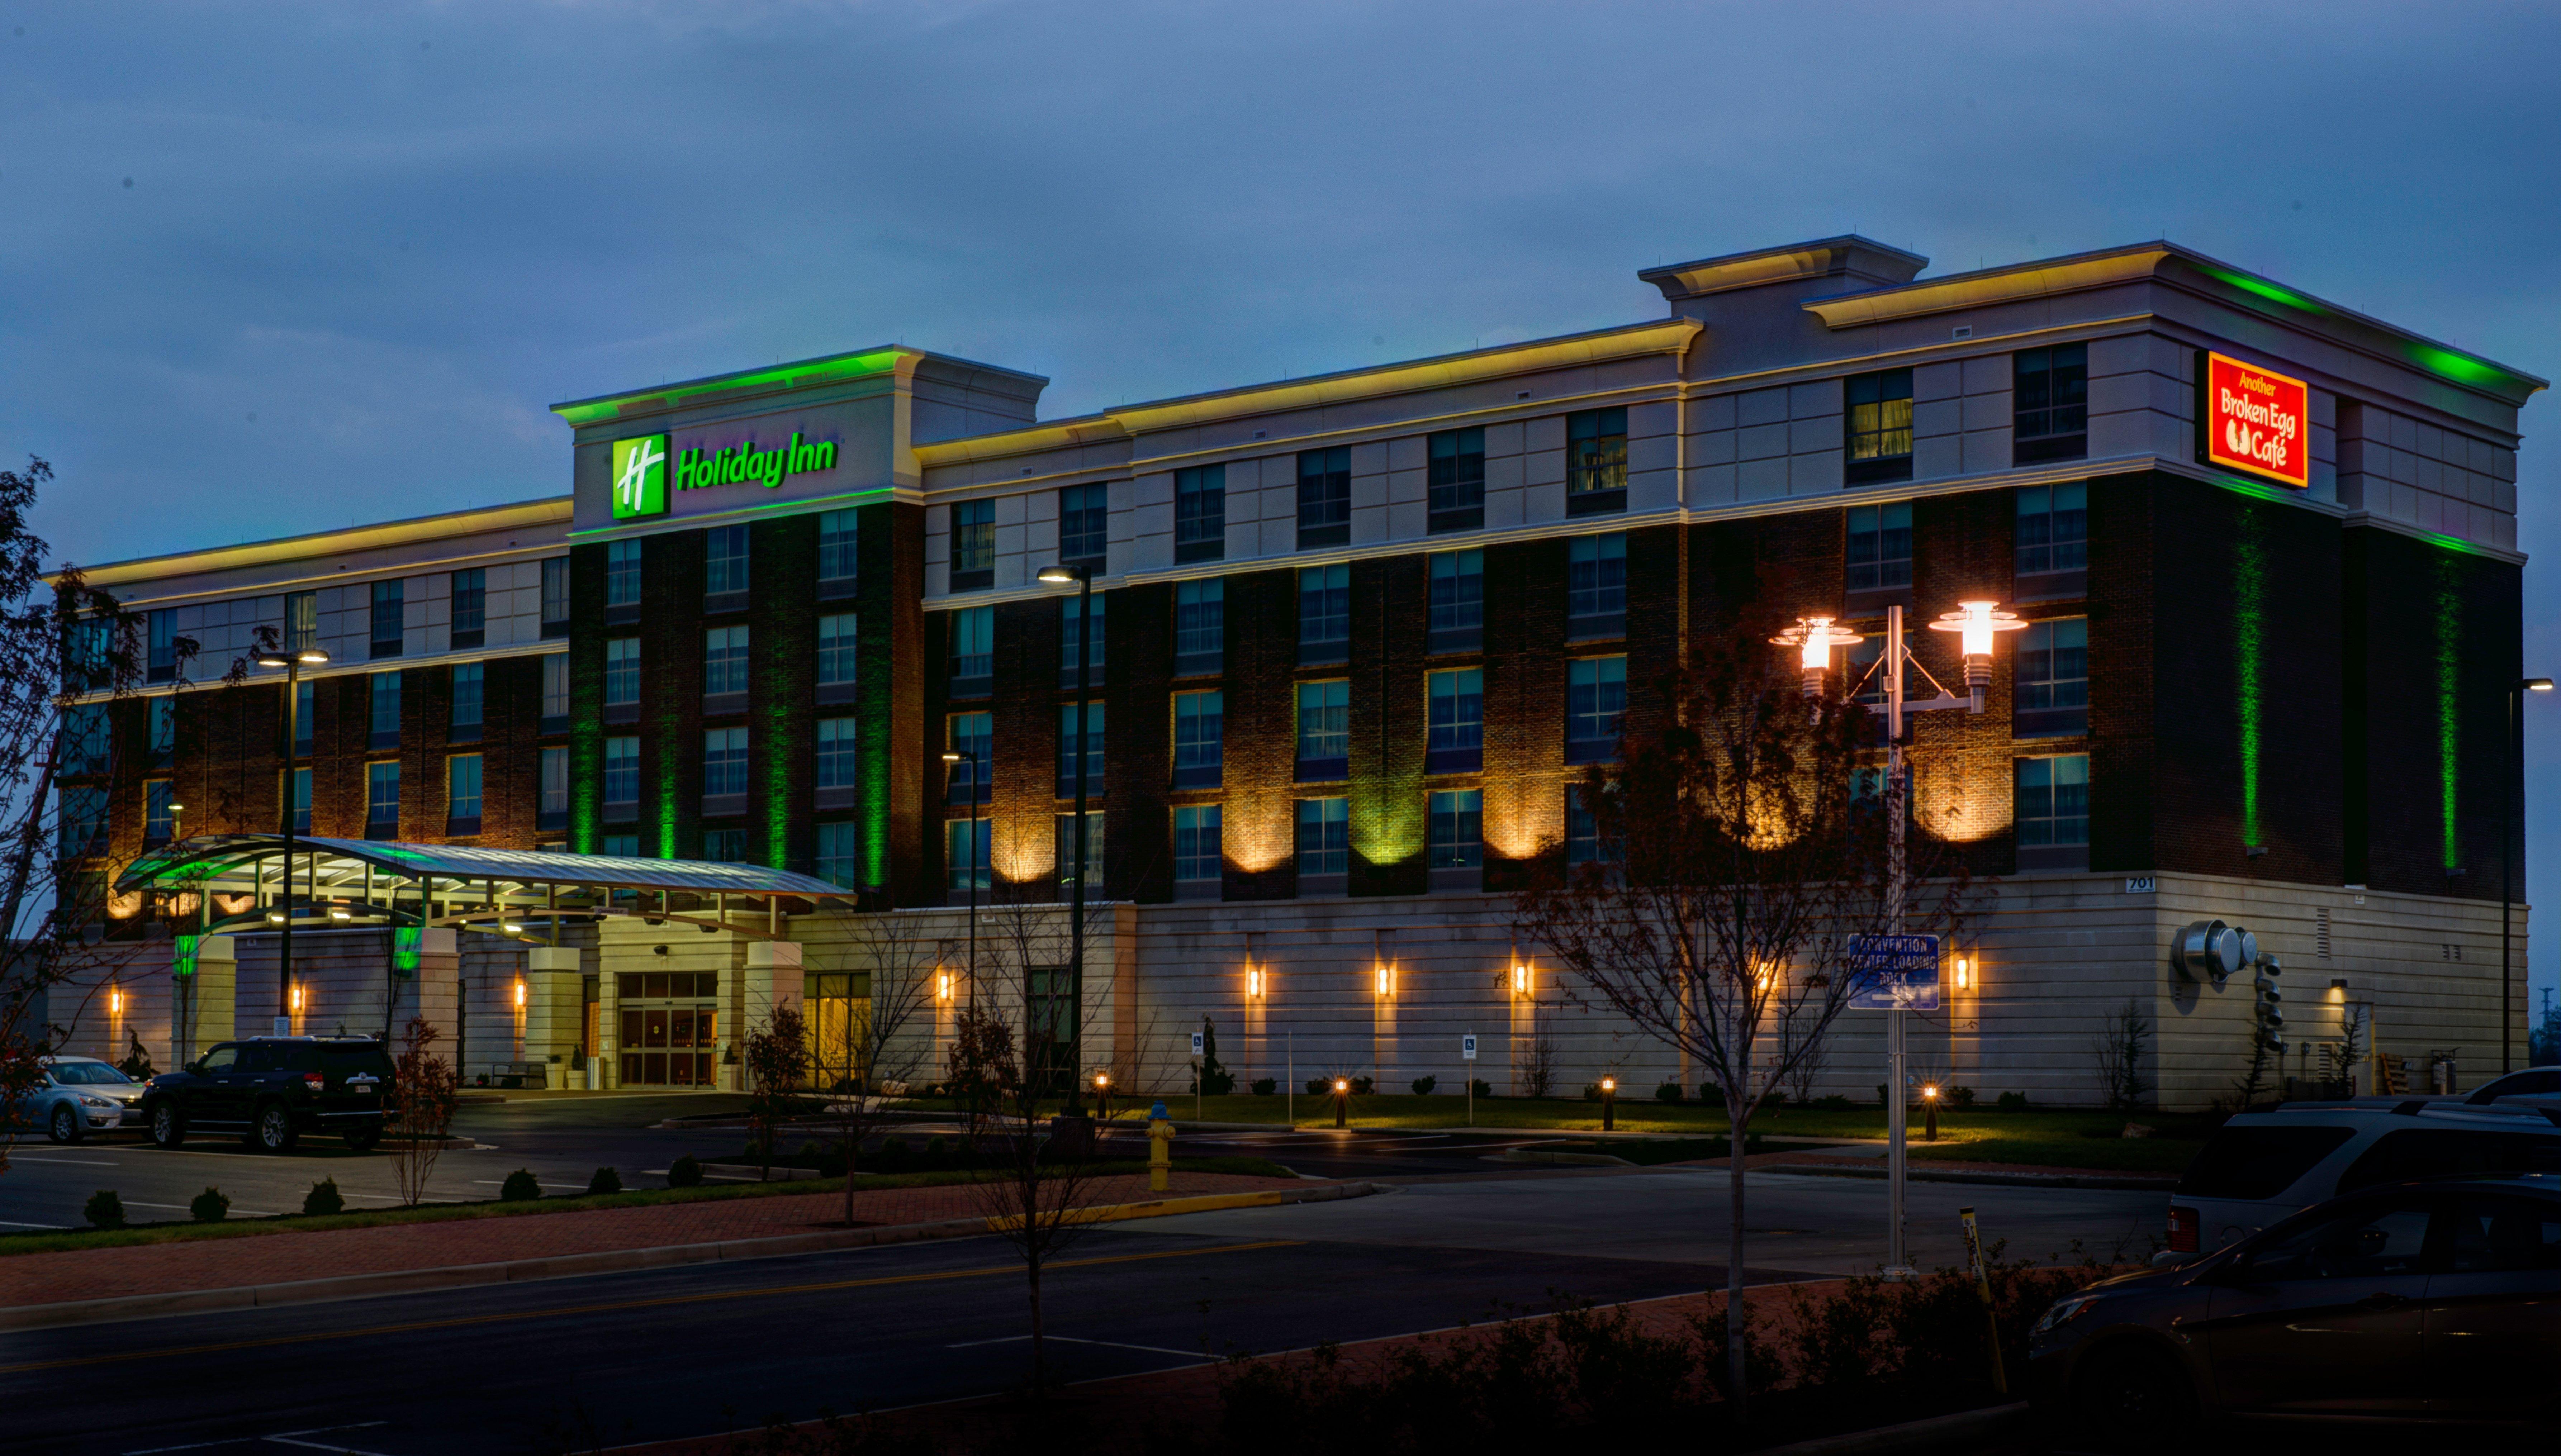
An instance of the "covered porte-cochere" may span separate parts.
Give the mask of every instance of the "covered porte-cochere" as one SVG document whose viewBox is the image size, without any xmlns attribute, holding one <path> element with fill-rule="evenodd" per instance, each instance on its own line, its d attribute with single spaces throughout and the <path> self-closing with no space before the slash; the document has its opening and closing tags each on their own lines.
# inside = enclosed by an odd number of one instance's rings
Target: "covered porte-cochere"
<svg viewBox="0 0 2561 1456">
<path fill-rule="evenodd" d="M 779 1005 L 802 1000 L 801 948 L 791 937 L 791 920 L 853 905 L 854 892 L 819 880 L 763 866 L 273 835 L 220 835 L 183 840 L 139 857 L 114 881 L 113 893 L 150 931 L 140 940 L 102 944 L 75 980 L 53 992 L 50 1020 L 69 1029 L 62 1050 L 125 1060 L 135 1048 L 158 1068 L 182 1064 L 222 1040 L 261 1034 L 402 1036 L 414 1019 L 425 1020 L 469 1085 L 737 1087 L 741 1042 Z"/>
</svg>

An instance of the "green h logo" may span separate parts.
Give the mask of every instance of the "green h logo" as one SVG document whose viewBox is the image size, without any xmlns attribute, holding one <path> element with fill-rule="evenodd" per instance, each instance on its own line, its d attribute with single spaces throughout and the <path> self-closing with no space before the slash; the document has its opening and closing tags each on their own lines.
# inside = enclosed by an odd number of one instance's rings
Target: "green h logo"
<svg viewBox="0 0 2561 1456">
<path fill-rule="evenodd" d="M 667 510 L 667 436 L 662 434 L 615 441 L 611 445 L 612 517 L 617 520 L 661 514 Z"/>
</svg>

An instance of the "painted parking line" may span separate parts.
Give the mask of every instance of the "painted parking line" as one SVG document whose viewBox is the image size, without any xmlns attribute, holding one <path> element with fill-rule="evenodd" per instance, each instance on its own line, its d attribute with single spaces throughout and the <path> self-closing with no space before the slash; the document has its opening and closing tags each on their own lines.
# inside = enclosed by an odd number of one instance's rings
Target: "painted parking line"
<svg viewBox="0 0 2561 1456">
<path fill-rule="evenodd" d="M 342 1445 L 317 1443 L 298 1438 L 338 1431 L 377 1428 L 388 1425 L 387 1419 L 286 1432 L 272 1435 L 233 1438 L 223 1440 L 148 1448 L 122 1453 L 122 1456 L 163 1456 L 167 1453 L 202 1450 L 267 1441 L 345 1452 L 350 1456 L 371 1456 L 371 1453 L 358 1453 Z"/>
<path fill-rule="evenodd" d="M 296 1345 L 576 1316 L 587 1316 L 738 1300 L 1022 1274 L 1019 1262 L 955 1269 L 698 1293 L 408 1322 L 351 1330 L 317 1331 L 178 1347 L 125 1351 L 0 1366 L 0 1375 Z M 1302 1246 L 1305 1240 L 1278 1239 L 1196 1248 L 1173 1249 L 1056 1261 L 1044 1266 L 1049 1271 Z"/>
<path fill-rule="evenodd" d="M 48 1154 L 43 1155 L 17 1153 L 10 1155 L 10 1161 L 17 1162 L 101 1167 L 115 1167 L 121 1165 L 112 1161 L 85 1159 Z"/>
</svg>

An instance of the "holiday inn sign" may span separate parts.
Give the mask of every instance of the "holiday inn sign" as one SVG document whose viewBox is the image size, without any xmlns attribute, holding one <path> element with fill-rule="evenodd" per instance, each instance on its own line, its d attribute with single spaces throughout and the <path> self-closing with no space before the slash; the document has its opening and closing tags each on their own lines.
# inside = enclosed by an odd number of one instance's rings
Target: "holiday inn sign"
<svg viewBox="0 0 2561 1456">
<path fill-rule="evenodd" d="M 752 438 L 717 450 L 687 448 L 670 460 L 669 435 L 659 434 L 612 441 L 610 465 L 612 518 L 622 520 L 663 514 L 668 510 L 669 466 L 673 463 L 673 489 L 686 490 L 752 482 L 775 489 L 793 475 L 833 469 L 839 449 L 834 441 L 805 441 L 796 430 L 784 446 L 760 450 Z"/>
</svg>

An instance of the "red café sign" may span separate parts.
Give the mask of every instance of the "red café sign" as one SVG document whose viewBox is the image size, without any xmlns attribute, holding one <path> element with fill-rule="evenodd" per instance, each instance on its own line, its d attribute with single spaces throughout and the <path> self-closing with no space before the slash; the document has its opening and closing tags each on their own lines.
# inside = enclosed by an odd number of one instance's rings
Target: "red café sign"
<svg viewBox="0 0 2561 1456">
<path fill-rule="evenodd" d="M 2305 383 L 2217 353 L 2207 352 L 2201 424 L 2208 462 L 2269 477 L 2298 488 L 2307 487 L 2309 451 L 2308 389 Z"/>
</svg>

